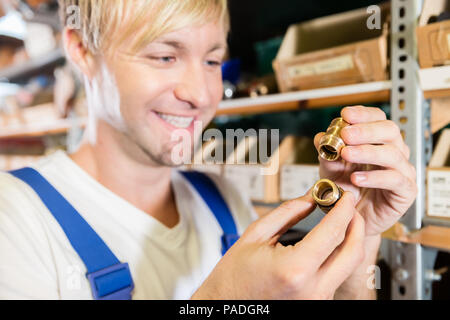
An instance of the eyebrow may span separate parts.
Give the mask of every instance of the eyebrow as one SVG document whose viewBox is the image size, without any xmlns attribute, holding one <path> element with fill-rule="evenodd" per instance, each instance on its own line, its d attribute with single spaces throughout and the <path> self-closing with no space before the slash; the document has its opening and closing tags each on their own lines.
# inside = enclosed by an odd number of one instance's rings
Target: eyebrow
<svg viewBox="0 0 450 320">
<path fill-rule="evenodd" d="M 181 51 L 185 51 L 187 50 L 186 46 L 182 43 L 178 41 L 170 40 L 164 40 L 160 41 L 156 40 L 155 43 L 157 43 L 167 45 L 172 47 L 176 49 Z M 222 49 L 225 50 L 226 50 L 226 45 L 225 45 L 221 43 L 217 43 L 213 45 L 209 51 L 208 49 L 208 53 L 211 52 Z"/>
</svg>

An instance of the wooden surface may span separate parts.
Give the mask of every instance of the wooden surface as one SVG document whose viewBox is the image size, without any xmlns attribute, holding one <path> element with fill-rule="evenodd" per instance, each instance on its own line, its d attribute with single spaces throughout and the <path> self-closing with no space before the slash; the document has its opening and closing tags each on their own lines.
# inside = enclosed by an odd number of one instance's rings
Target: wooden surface
<svg viewBox="0 0 450 320">
<path fill-rule="evenodd" d="M 426 99 L 443 98 L 450 97 L 450 89 L 442 89 L 440 90 L 434 90 L 426 91 L 424 92 L 424 96 Z"/>
<path fill-rule="evenodd" d="M 364 105 L 378 102 L 379 103 L 386 103 L 390 102 L 390 90 L 382 90 L 382 91 L 358 93 L 340 96 L 317 98 L 306 100 L 285 102 L 265 104 L 257 104 L 249 106 L 235 107 L 231 109 L 218 109 L 216 116 L 227 115 L 243 115 L 263 113 L 278 112 L 299 110 L 335 106 L 343 106 Z M 425 99 L 441 98 L 450 97 L 450 89 L 443 90 L 437 90 L 424 92 Z"/>
<path fill-rule="evenodd" d="M 216 112 L 216 116 L 227 115 L 242 115 L 264 113 L 275 112 L 290 111 L 297 110 L 301 109 L 301 104 L 297 101 L 293 101 L 291 102 L 287 102 L 268 104 L 259 104 L 252 106 L 237 107 L 232 109 L 220 109 Z"/>
<path fill-rule="evenodd" d="M 388 102 L 390 98 L 391 81 L 378 81 L 380 82 L 361 83 L 359 84 L 299 91 L 274 94 L 253 98 L 244 98 L 221 101 L 216 115 L 231 115 L 257 113 L 278 112 L 290 110 L 299 110 L 307 108 L 314 108 L 334 106 L 345 106 L 359 104 L 364 104 L 378 102 Z"/>
<path fill-rule="evenodd" d="M 417 244 L 421 244 L 421 245 L 440 249 L 450 251 L 450 228 L 447 227 L 430 225 L 423 228 L 417 231 L 407 232 L 404 226 L 398 223 L 383 234 L 383 238 L 406 243 Z"/>
<path fill-rule="evenodd" d="M 73 125 L 73 121 L 65 119 L 61 119 L 51 124 L 33 124 L 13 127 L 11 128 L 5 127 L 0 129 L 0 138 L 4 139 L 26 137 L 32 137 L 43 136 L 53 134 L 61 134 L 66 133 Z M 85 120 L 81 120 L 80 125 L 83 126 L 85 125 Z"/>
<path fill-rule="evenodd" d="M 289 111 L 334 106 L 348 106 L 373 103 L 378 102 L 382 103 L 390 101 L 390 90 L 382 90 L 384 91 L 375 92 L 361 93 L 341 96 L 321 98 L 306 100 L 285 102 L 266 104 L 258 104 L 250 106 L 237 107 L 230 109 L 218 109 L 216 116 L 225 115 L 242 115 L 264 113 Z"/>
<path fill-rule="evenodd" d="M 390 101 L 390 90 L 384 90 L 382 91 L 374 92 L 358 93 L 349 95 L 324 98 L 313 99 L 303 102 L 302 105 L 306 108 L 315 108 L 333 106 L 346 106 L 361 105 L 373 103 L 377 102 L 380 103 L 386 103 Z"/>
</svg>

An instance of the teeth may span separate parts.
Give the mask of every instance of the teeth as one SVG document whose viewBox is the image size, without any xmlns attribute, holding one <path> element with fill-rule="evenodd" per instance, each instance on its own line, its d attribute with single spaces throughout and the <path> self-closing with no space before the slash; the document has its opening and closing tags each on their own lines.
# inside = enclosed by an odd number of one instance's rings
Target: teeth
<svg viewBox="0 0 450 320">
<path fill-rule="evenodd" d="M 170 124 L 176 127 L 181 128 L 188 128 L 191 124 L 194 119 L 194 117 L 187 117 L 175 116 L 161 113 L 157 112 L 158 115 L 164 120 Z"/>
</svg>

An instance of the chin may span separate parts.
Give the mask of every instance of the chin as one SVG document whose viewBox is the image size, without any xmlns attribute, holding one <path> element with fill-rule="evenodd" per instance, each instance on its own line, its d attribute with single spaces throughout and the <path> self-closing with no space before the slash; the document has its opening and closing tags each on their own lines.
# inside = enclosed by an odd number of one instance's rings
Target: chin
<svg viewBox="0 0 450 320">
<path fill-rule="evenodd" d="M 178 143 L 175 142 L 169 142 L 157 148 L 161 151 L 155 153 L 154 146 L 144 146 L 140 145 L 140 148 L 144 153 L 150 162 L 157 164 L 161 166 L 174 167 L 179 167 L 191 163 L 194 148 L 191 144 L 188 154 L 185 157 L 183 153 L 175 159 L 172 158 L 175 151 L 174 149 Z"/>
</svg>

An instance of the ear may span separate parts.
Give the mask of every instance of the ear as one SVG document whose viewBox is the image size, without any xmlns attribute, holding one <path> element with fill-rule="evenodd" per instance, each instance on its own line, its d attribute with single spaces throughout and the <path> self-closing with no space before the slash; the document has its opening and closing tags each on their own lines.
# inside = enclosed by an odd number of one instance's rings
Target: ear
<svg viewBox="0 0 450 320">
<path fill-rule="evenodd" d="M 79 70 L 91 80 L 94 77 L 96 68 L 96 62 L 94 57 L 90 51 L 86 48 L 84 46 L 78 33 L 74 30 L 66 27 L 63 31 L 63 42 L 66 53 L 69 59 L 77 66 Z"/>
</svg>

